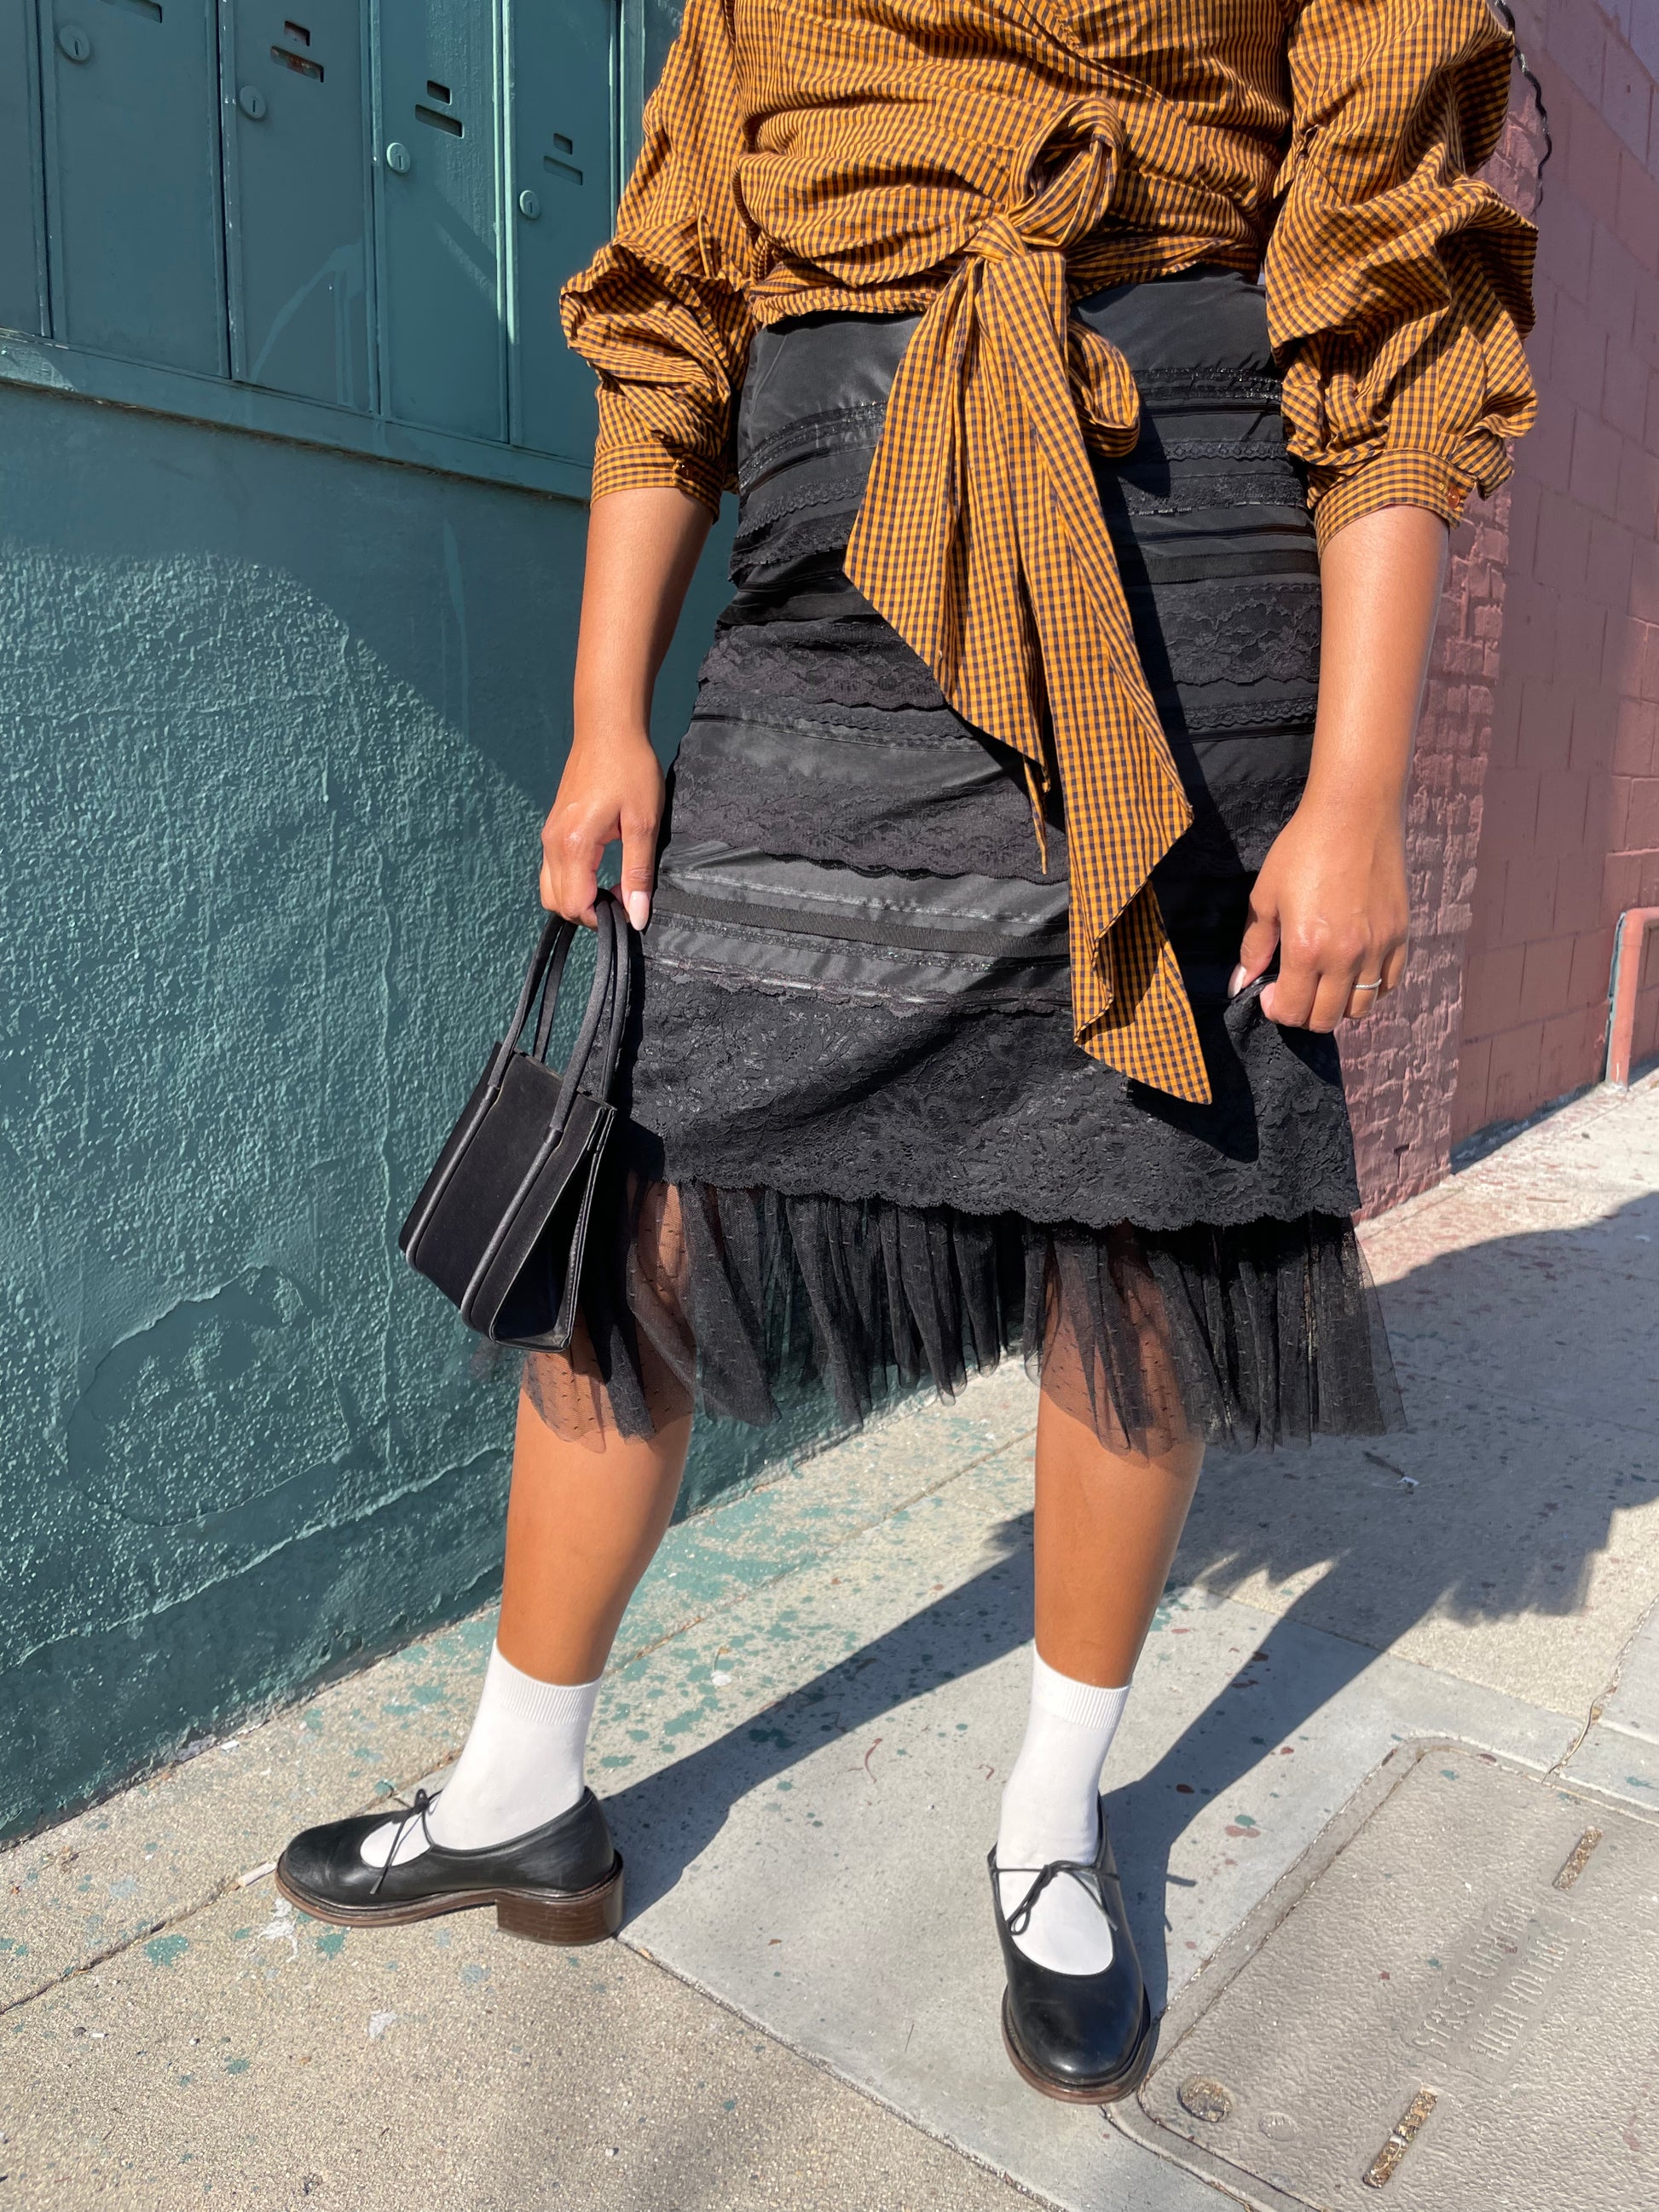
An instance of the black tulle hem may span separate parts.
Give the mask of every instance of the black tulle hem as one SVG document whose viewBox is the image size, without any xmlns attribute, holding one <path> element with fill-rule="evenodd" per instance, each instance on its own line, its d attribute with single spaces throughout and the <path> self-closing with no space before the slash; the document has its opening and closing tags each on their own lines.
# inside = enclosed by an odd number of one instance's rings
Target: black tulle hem
<svg viewBox="0 0 1659 2212">
<path fill-rule="evenodd" d="M 693 1412 L 765 1427 L 816 1394 L 827 1396 L 841 1425 L 852 1427 L 920 1385 L 951 1398 L 969 1376 L 1017 1355 L 1054 1400 L 1115 1449 L 1159 1454 L 1194 1434 L 1212 1448 L 1241 1452 L 1309 1443 L 1317 1435 L 1377 1435 L 1403 1425 L 1401 1402 L 1374 1290 L 1348 1218 L 1326 1214 L 1169 1231 L 1045 1224 L 958 1211 L 634 1180 L 597 1217 L 615 1230 L 587 1252 L 578 1340 L 570 1355 L 531 1354 L 526 1386 L 544 1419 L 562 1434 L 648 1435 Z"/>
</svg>

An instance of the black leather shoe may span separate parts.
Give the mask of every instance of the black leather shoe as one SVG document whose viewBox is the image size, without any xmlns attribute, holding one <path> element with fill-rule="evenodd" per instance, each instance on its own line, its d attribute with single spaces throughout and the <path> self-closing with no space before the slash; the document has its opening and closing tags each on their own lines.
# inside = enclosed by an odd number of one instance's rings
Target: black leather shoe
<svg viewBox="0 0 1659 2212">
<path fill-rule="evenodd" d="M 1008 1919 L 1002 1914 L 995 1849 L 989 1856 L 994 1908 L 1007 1975 L 1001 2019 L 1005 2045 L 1014 2068 L 1030 2086 L 1052 2099 L 1102 2105 L 1126 2097 L 1138 2087 L 1150 2064 L 1153 2039 L 1150 2004 L 1127 1919 L 1103 1809 L 1098 1848 L 1092 1864 L 1056 1861 L 1039 1869 L 1008 1870 L 1034 1876 L 1030 1887 Z M 1036 1899 L 1051 1881 L 1076 1880 L 1100 1905 L 1111 1930 L 1113 1962 L 1100 1973 L 1072 1975 L 1042 1967 L 1019 1951 L 1013 1936 L 1024 1932 Z"/>
<path fill-rule="evenodd" d="M 416 1857 L 380 1869 L 364 1863 L 361 1854 L 362 1838 L 397 1814 L 384 1811 L 307 1829 L 295 1838 L 276 1863 L 276 1883 L 283 1896 L 313 1917 L 345 1926 L 398 1924 L 494 1903 L 499 1927 L 506 1932 L 550 1944 L 576 1947 L 616 1934 L 623 1912 L 623 1869 L 597 1798 L 586 1790 L 575 1805 L 541 1828 L 484 1850 L 450 1850 L 432 1842 Z M 421 1790 L 404 1820 L 424 1826 L 431 1798 Z"/>
</svg>

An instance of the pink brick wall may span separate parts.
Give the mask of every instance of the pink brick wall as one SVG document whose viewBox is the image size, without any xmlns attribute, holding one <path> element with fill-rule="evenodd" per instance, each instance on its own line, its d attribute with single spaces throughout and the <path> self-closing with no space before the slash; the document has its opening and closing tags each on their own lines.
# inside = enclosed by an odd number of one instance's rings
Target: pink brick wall
<svg viewBox="0 0 1659 2212">
<path fill-rule="evenodd" d="M 1504 616 L 1510 495 L 1504 487 L 1456 531 L 1419 735 L 1407 832 L 1413 915 L 1412 952 L 1406 981 L 1367 1020 L 1340 1032 L 1365 1210 L 1373 1213 L 1438 1182 L 1447 1170 L 1452 1136 L 1466 939 L 1470 929 Z"/>
<path fill-rule="evenodd" d="M 1440 1179 L 1455 1140 L 1492 1121 L 1517 1118 L 1601 1074 L 1613 926 L 1626 906 L 1659 902 L 1659 0 L 1516 0 L 1522 45 L 1543 84 L 1553 147 L 1543 179 L 1537 293 L 1540 324 L 1528 349 L 1541 397 L 1538 428 L 1519 446 L 1513 482 L 1457 531 L 1419 739 L 1408 834 L 1415 932 L 1407 985 L 1342 1041 L 1367 1212 L 1374 1212 Z M 1518 78 L 1510 125 L 1488 174 L 1512 204 L 1532 211 L 1542 141 L 1533 101 Z M 1651 952 L 1636 1027 L 1638 1055 L 1659 1050 L 1659 962 Z"/>
<path fill-rule="evenodd" d="M 1505 614 L 1469 933 L 1452 1138 L 1520 1115 L 1601 1075 L 1613 927 L 1623 908 L 1659 902 L 1659 0 L 1626 0 L 1605 9 L 1590 0 L 1518 0 L 1522 43 L 1543 84 L 1553 144 L 1540 212 L 1539 326 L 1528 348 L 1541 395 L 1538 428 L 1519 447 L 1511 494 Z M 1655 1022 L 1644 993 L 1638 1049 Z"/>
</svg>

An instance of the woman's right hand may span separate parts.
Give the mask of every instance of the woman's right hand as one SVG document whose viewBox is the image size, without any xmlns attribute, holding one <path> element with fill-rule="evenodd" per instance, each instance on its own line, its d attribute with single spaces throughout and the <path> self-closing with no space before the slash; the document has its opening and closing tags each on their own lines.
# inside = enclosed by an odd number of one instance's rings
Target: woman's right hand
<svg viewBox="0 0 1659 2212">
<path fill-rule="evenodd" d="M 623 853 L 619 891 L 630 922 L 641 931 L 647 923 L 665 791 L 665 776 L 643 727 L 582 731 L 573 744 L 554 803 L 542 830 L 541 901 L 545 909 L 593 927 L 599 868 L 606 847 L 620 839 Z"/>
<path fill-rule="evenodd" d="M 606 846 L 620 839 L 623 854 L 619 888 L 630 923 L 642 930 L 648 918 L 665 782 L 648 736 L 653 688 L 709 526 L 710 513 L 690 495 L 666 487 L 635 487 L 599 497 L 590 510 L 584 587 L 573 696 L 575 738 L 542 836 L 541 899 L 544 908 L 594 927 L 598 872 Z"/>
</svg>

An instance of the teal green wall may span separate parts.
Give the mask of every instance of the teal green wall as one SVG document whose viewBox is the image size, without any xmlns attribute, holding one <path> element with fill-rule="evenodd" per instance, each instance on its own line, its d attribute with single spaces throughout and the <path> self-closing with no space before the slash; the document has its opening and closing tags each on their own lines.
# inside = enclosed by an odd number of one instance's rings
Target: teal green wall
<svg viewBox="0 0 1659 2212">
<path fill-rule="evenodd" d="M 584 514 L 574 501 L 11 386 L 0 386 L 0 1523 L 6 1532 L 0 1630 L 0 1834 L 26 1828 L 252 1710 L 489 1599 L 496 1584 L 514 1363 L 492 1360 L 395 1253 L 395 1230 L 505 1012 L 533 930 L 536 833 L 563 760 Z M 659 701 L 662 735 L 682 727 L 696 658 L 722 588 L 718 551 L 707 563 Z M 782 1441 L 715 1433 L 701 1440 L 688 1501 L 742 1480 Z"/>
</svg>

